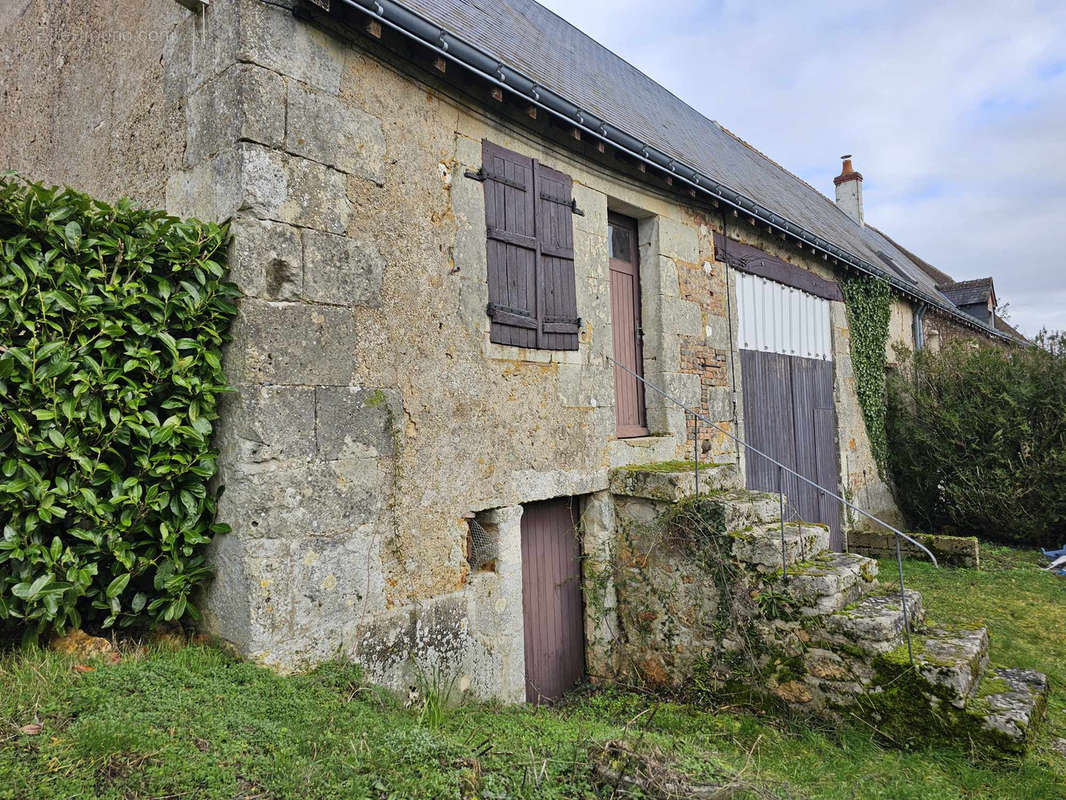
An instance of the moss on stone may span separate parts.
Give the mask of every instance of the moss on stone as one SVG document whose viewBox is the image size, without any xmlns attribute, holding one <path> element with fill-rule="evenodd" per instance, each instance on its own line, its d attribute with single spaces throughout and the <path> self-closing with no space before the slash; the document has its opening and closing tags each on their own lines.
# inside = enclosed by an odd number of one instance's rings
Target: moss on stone
<svg viewBox="0 0 1066 800">
<path fill-rule="evenodd" d="M 385 404 L 387 399 L 385 393 L 379 389 L 375 389 L 367 395 L 364 405 L 369 408 L 376 408 Z"/>
<path fill-rule="evenodd" d="M 631 472 L 670 473 L 690 473 L 695 471 L 696 465 L 695 461 L 674 460 L 670 461 L 654 462 L 634 465 L 626 465 L 616 468 L 620 471 Z M 711 469 L 724 466 L 728 466 L 730 462 L 723 463 L 711 462 L 699 462 L 700 469 Z"/>
</svg>

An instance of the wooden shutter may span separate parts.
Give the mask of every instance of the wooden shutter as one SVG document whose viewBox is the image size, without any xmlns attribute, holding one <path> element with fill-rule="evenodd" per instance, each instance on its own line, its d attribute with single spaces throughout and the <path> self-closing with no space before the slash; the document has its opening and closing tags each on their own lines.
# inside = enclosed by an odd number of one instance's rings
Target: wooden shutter
<svg viewBox="0 0 1066 800">
<path fill-rule="evenodd" d="M 533 160 L 484 140 L 483 149 L 487 239 L 488 295 L 487 312 L 491 318 L 490 340 L 496 343 L 531 348 L 566 350 L 578 350 L 577 334 L 580 324 L 577 314 L 574 266 L 572 212 L 572 182 L 568 176 L 539 164 Z"/>
<path fill-rule="evenodd" d="M 538 279 L 543 312 L 541 316 L 541 348 L 556 350 L 577 350 L 580 321 L 577 314 L 572 221 L 572 182 L 569 176 L 534 161 L 535 183 L 538 195 L 536 221 L 540 260 Z"/>
<path fill-rule="evenodd" d="M 492 319 L 490 337 L 491 342 L 530 348 L 536 348 L 539 330 L 536 275 L 537 269 L 537 254 L 533 170 L 532 160 L 486 141 L 483 145 L 483 166 L 485 191 L 489 301 L 487 311 Z"/>
</svg>

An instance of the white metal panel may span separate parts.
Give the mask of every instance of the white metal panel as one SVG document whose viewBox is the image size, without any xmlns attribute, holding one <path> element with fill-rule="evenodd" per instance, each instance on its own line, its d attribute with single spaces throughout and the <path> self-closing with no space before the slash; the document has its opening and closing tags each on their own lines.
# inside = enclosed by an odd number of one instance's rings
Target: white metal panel
<svg viewBox="0 0 1066 800">
<path fill-rule="evenodd" d="M 735 275 L 738 312 L 738 338 L 740 348 L 828 360 L 832 359 L 829 301 L 794 288 L 757 276 L 737 271 Z"/>
</svg>

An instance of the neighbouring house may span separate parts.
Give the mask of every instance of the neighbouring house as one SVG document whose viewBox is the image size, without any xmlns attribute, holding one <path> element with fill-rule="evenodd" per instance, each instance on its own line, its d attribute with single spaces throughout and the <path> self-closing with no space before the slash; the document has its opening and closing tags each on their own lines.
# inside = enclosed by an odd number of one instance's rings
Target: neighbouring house
<svg viewBox="0 0 1066 800">
<path fill-rule="evenodd" d="M 728 438 L 736 434 L 817 484 L 890 521 L 900 516 L 874 461 L 855 386 L 841 278 L 874 275 L 892 286 L 890 342 L 913 348 L 956 337 L 1009 344 L 1022 338 L 996 320 L 991 279 L 956 283 L 864 222 L 861 176 L 845 157 L 834 202 L 532 0 L 210 0 L 131 0 L 82 4 L 13 0 L 1 15 L 5 109 L 0 124 L 0 163 L 34 179 L 66 183 L 109 199 L 124 195 L 177 214 L 232 222 L 231 276 L 243 292 L 225 364 L 234 387 L 219 427 L 221 517 L 233 530 L 213 543 L 214 581 L 203 602 L 208 626 L 250 658 L 289 670 L 337 656 L 357 659 L 377 681 L 400 684 L 414 662 L 445 663 L 473 695 L 513 701 L 556 696 L 587 673 L 609 675 L 622 599 L 608 585 L 594 614 L 588 584 L 613 557 L 618 516 L 650 513 L 691 476 L 694 453 L 704 463 L 703 486 L 735 492 L 785 489 L 789 517 L 826 526 L 796 543 L 830 553 L 844 551 L 849 520 L 839 504 Z M 868 574 L 851 561 L 848 588 Z M 850 588 L 831 595 L 835 604 L 856 599 Z M 696 422 L 674 400 L 703 415 Z M 777 508 L 763 497 L 759 515 Z"/>
</svg>

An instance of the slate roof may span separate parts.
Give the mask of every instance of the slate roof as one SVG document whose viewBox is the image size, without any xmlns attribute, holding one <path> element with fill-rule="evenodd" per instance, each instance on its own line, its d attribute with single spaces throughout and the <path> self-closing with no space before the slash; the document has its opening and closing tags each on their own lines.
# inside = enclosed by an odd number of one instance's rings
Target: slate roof
<svg viewBox="0 0 1066 800">
<path fill-rule="evenodd" d="M 895 247 L 905 254 L 911 262 L 928 275 L 934 282 L 938 286 L 948 285 L 955 282 L 954 278 L 935 267 L 895 241 L 890 237 L 882 232 L 878 231 L 880 235 L 891 240 Z"/>
<path fill-rule="evenodd" d="M 959 282 L 954 282 L 946 286 L 940 287 L 941 292 L 957 306 L 966 306 L 976 304 L 986 304 L 994 292 L 992 278 L 980 278 Z"/>
<path fill-rule="evenodd" d="M 1005 334 L 1020 343 L 1029 344 L 1032 342 L 1018 330 L 997 315 L 995 318 L 995 326 L 998 331 Z"/>
<path fill-rule="evenodd" d="M 946 303 L 951 303 L 937 288 L 937 279 L 920 266 L 912 255 L 871 226 L 858 225 L 829 198 L 740 139 L 718 123 L 706 117 L 633 66 L 534 0 L 400 0 L 402 5 L 479 48 L 580 107 L 792 221 L 920 290 Z"/>
</svg>

